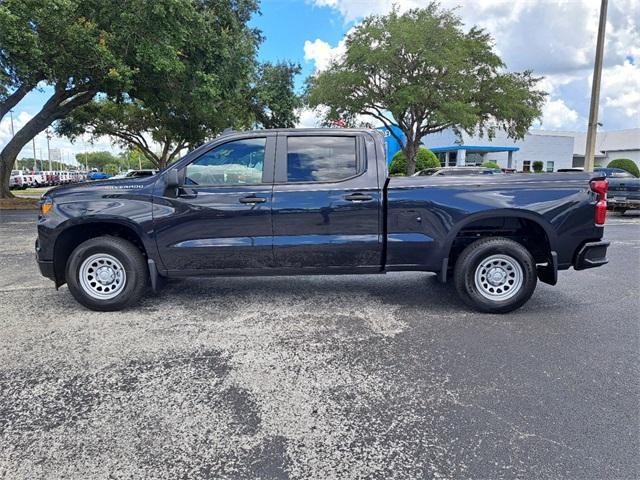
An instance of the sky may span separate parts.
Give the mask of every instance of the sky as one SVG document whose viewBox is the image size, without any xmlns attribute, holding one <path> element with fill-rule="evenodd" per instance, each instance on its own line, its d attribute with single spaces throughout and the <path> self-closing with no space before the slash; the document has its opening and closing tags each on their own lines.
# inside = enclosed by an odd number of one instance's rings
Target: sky
<svg viewBox="0 0 640 480">
<path fill-rule="evenodd" d="M 532 70 L 536 75 L 544 77 L 540 85 L 549 94 L 540 120 L 533 129 L 586 131 L 600 2 L 595 0 L 441 0 L 441 7 L 455 9 L 467 28 L 477 25 L 486 29 L 495 40 L 495 49 L 511 71 Z M 425 0 L 262 0 L 261 13 L 252 20 L 252 25 L 261 30 L 265 39 L 259 50 L 259 60 L 264 61 L 290 60 L 301 64 L 303 70 L 296 80 L 297 87 L 301 90 L 305 78 L 326 67 L 344 51 L 344 38 L 366 15 L 387 13 L 395 5 L 401 10 L 425 5 Z M 602 131 L 640 127 L 640 0 L 614 0 L 609 2 L 599 119 Z M 90 144 L 88 139 L 74 144 L 63 138 L 53 137 L 51 147 L 60 149 L 65 160 L 82 151 L 110 150 L 116 152 L 121 150 L 104 137 Z M 45 87 L 42 91 L 30 93 L 13 111 L 15 129 L 28 121 L 41 107 L 51 93 L 51 89 Z M 0 149 L 11 136 L 10 119 L 7 115 L 0 124 Z M 304 110 L 300 112 L 300 126 L 315 126 L 318 120 L 316 112 Z M 36 138 L 37 158 L 46 158 L 46 137 L 42 134 Z M 28 144 L 19 157 L 33 156 L 32 144 Z"/>
</svg>

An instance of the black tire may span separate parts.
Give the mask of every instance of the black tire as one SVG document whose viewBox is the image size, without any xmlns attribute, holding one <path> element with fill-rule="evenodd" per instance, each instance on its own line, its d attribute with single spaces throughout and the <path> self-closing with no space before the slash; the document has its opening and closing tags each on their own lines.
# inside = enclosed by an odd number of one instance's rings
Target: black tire
<svg viewBox="0 0 640 480">
<path fill-rule="evenodd" d="M 66 270 L 66 279 L 70 292 L 79 303 L 92 310 L 99 311 L 117 311 L 125 308 L 137 302 L 144 293 L 148 285 L 149 279 L 148 267 L 140 250 L 132 243 L 121 238 L 110 236 L 101 236 L 85 241 L 74 249 L 67 261 Z M 112 298 L 96 298 L 91 292 L 91 286 L 84 287 L 80 279 L 81 269 L 86 260 L 101 255 L 114 258 L 119 262 L 124 271 L 123 286 L 118 286 L 121 290 Z M 94 281 L 98 288 L 102 290 L 102 285 L 98 282 Z M 94 292 L 95 296 L 100 294 Z"/>
<path fill-rule="evenodd" d="M 454 279 L 457 292 L 465 303 L 476 310 L 487 313 L 507 313 L 519 308 L 527 302 L 535 290 L 537 283 L 537 271 L 535 262 L 532 256 L 524 246 L 512 240 L 501 237 L 492 237 L 478 240 L 466 247 L 457 260 L 454 271 Z M 493 266 L 497 267 L 495 275 L 498 275 L 498 286 L 494 286 L 488 278 Z M 479 277 L 476 283 L 476 272 Z"/>
</svg>

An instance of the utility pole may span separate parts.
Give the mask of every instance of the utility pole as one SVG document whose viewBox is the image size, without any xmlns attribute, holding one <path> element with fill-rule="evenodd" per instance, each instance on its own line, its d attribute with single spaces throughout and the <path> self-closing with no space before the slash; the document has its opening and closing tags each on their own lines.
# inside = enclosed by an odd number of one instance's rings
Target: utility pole
<svg viewBox="0 0 640 480">
<path fill-rule="evenodd" d="M 48 154 L 49 169 L 50 171 L 53 170 L 52 165 L 51 155 L 50 144 L 51 134 L 48 128 L 46 131 L 47 148 Z"/>
<path fill-rule="evenodd" d="M 598 121 L 598 111 L 600 92 L 604 45 L 608 0 L 601 0 L 601 5 L 595 58 L 591 97 L 589 118 L 586 142 L 584 171 L 592 172 L 594 167 L 595 150 Z"/>
</svg>

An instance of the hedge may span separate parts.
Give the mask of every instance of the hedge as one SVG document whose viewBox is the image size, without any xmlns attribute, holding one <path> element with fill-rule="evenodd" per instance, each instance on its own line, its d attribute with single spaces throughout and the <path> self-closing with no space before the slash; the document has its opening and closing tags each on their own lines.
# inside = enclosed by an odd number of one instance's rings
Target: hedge
<svg viewBox="0 0 640 480">
<path fill-rule="evenodd" d="M 640 177 L 640 170 L 636 164 L 636 163 L 629 159 L 622 158 L 618 159 L 613 159 L 607 166 L 607 168 L 619 168 L 624 170 L 632 174 L 636 177 Z"/>
<path fill-rule="evenodd" d="M 495 169 L 499 169 L 501 168 L 496 162 L 492 161 L 486 161 L 481 164 L 482 167 Z"/>
<path fill-rule="evenodd" d="M 426 148 L 420 147 L 416 157 L 416 171 L 418 171 L 430 168 L 440 168 L 441 166 L 440 162 L 435 154 Z M 395 175 L 403 175 L 407 173 L 407 166 L 406 157 L 403 151 L 401 149 L 393 156 L 389 170 L 390 174 Z"/>
</svg>

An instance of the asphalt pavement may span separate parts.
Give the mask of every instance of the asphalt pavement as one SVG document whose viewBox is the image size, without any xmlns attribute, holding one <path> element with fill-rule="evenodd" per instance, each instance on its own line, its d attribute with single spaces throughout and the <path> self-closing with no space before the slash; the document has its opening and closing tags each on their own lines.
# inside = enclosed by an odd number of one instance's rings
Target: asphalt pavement
<svg viewBox="0 0 640 480">
<path fill-rule="evenodd" d="M 463 306 L 452 290 L 425 273 L 353 276 L 191 279 L 172 282 L 159 294 L 147 296 L 138 307 L 119 313 L 94 313 L 75 303 L 65 286 L 56 292 L 52 283 L 39 275 L 34 259 L 35 213 L 0 211 L 0 478 L 169 478 L 290 478 L 294 479 L 419 478 L 616 478 L 640 478 L 640 215 L 610 216 L 605 235 L 612 243 L 607 267 L 579 272 L 561 272 L 558 286 L 539 285 L 532 299 L 519 311 L 504 316 L 473 313 Z"/>
</svg>

